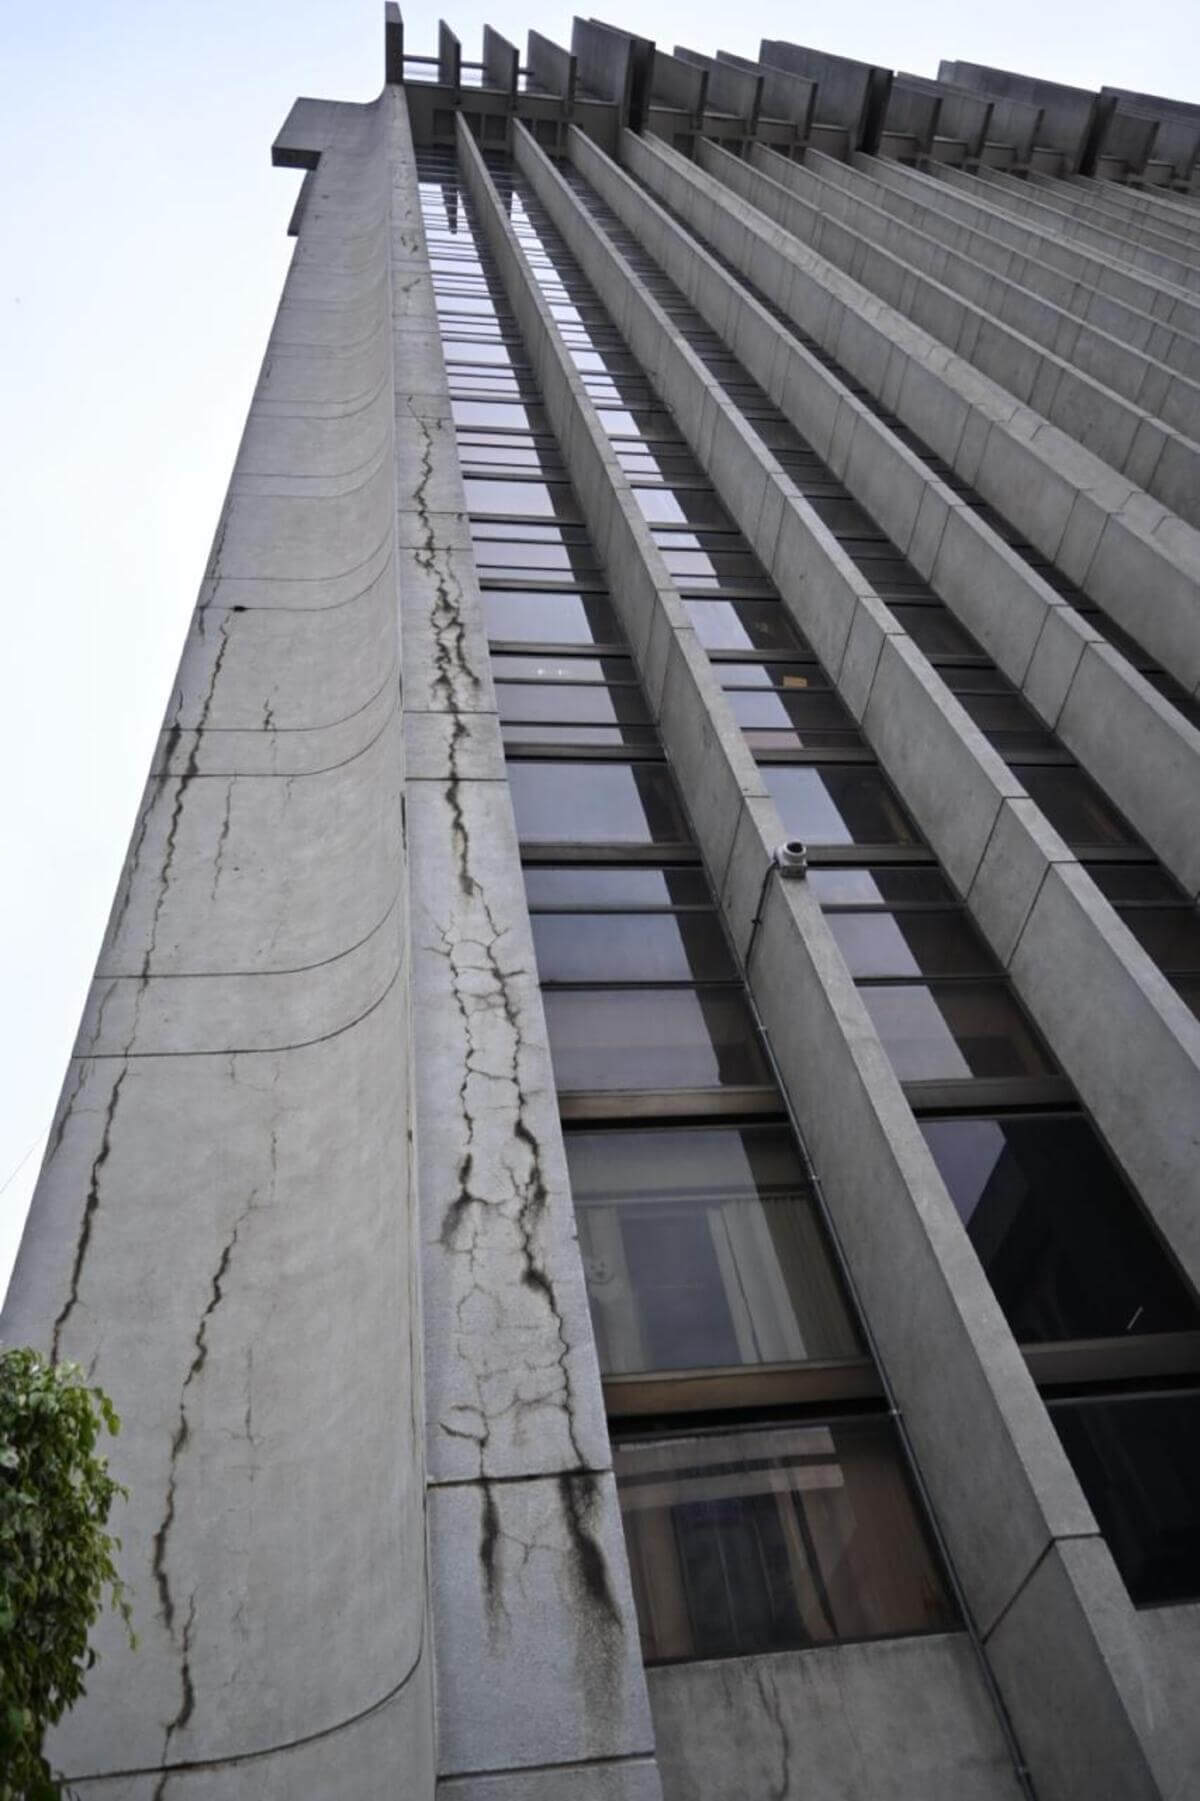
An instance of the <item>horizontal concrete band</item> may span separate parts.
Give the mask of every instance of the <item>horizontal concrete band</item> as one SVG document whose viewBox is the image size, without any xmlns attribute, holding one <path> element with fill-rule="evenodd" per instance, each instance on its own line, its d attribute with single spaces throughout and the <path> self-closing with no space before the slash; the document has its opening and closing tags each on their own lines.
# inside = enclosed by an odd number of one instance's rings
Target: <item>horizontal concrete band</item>
<svg viewBox="0 0 1200 1801">
<path fill-rule="evenodd" d="M 987 1624 L 1008 1614 L 1049 1543 L 1082 1535 L 1102 1566 L 1112 1566 L 1051 1427 L 819 909 L 805 885 L 773 883 L 768 890 L 748 977 L 907 1421 L 916 1451 L 973 1607 Z M 728 458 L 740 455 L 737 437 L 720 438 L 727 411 L 716 392 L 689 389 L 671 377 L 671 364 L 691 354 L 538 148 L 520 131 L 514 133 L 516 161 L 682 426 L 720 441 Z M 749 947 L 778 820 L 769 803 L 747 798 L 721 886 L 723 908 L 743 959 Z M 1029 1655 L 1082 1672 L 1079 1703 L 1111 1750 L 1130 1741 L 1125 1702 L 1100 1675 L 1104 1660 L 1092 1625 L 1075 1618 L 1063 1639 L 1034 1632 Z M 688 804 L 697 820 L 713 805 L 692 746 L 684 708 L 673 707 L 671 670 L 657 710 L 663 738 Z M 572 156 L 591 179 L 602 154 L 578 133 L 570 138 Z M 592 408 L 577 379 L 564 383 L 582 417 Z M 571 472 L 580 490 L 595 463 L 572 458 Z M 714 741 L 726 739 L 724 708 L 707 726 Z M 921 1329 L 915 1331 L 907 1297 L 921 1294 Z M 1111 1604 L 1130 1610 L 1113 1570 Z M 571 433 L 568 443 L 591 442 L 599 426 L 589 423 L 585 437 Z M 1120 1753 L 1121 1766 L 1141 1763 L 1135 1746 Z M 661 584 L 649 581 L 643 589 L 663 605 Z M 639 626 L 634 646 L 656 638 Z M 643 666 L 653 681 L 655 664 L 642 650 Z"/>
<path fill-rule="evenodd" d="M 730 512 L 741 526 L 979 924 L 1184 1265 L 1200 1275 L 1200 1220 L 1190 1198 L 1200 1191 L 1192 1126 L 1200 1099 L 1200 1025 L 1134 940 L 1087 875 L 758 438 L 732 410 L 698 359 L 681 340 L 664 346 L 652 340 L 634 347 Z M 688 298 L 729 279 L 642 190 L 582 138 L 569 139 L 573 160 Z M 628 134 L 622 149 L 639 174 L 653 163 L 670 196 L 674 157 Z M 621 260 L 627 283 L 648 318 L 654 302 Z M 1181 1111 L 1160 1107 L 1166 1070 Z M 630 336 L 631 306 L 613 313 Z M 1152 1082 L 1145 1058 L 1161 1057 Z"/>
<path fill-rule="evenodd" d="M 967 358 L 1016 391 L 1032 404 L 1052 386 L 1055 363 L 1065 362 L 1099 385 L 1106 405 L 1106 389 L 1191 441 L 1200 433 L 1200 386 L 1154 358 L 1130 340 L 1078 319 L 1070 310 L 945 243 L 921 223 L 897 220 L 888 209 L 845 183 L 824 179 L 821 173 L 764 149 L 754 151 L 754 166 L 824 218 L 838 218 L 862 238 L 980 310 L 985 330 L 970 331 L 971 314 L 962 316 L 956 349 L 968 343 Z M 889 293 L 876 281 L 877 263 L 855 249 L 856 265 L 850 272 L 887 298 L 893 298 L 895 271 L 887 270 Z M 1059 382 L 1050 404 L 1080 406 L 1081 392 Z M 939 294 L 928 296 L 939 316 L 938 334 L 951 343 L 942 327 L 951 322 Z M 1031 343 L 1050 353 L 1050 361 L 1038 367 L 1028 350 Z M 1018 335 L 1015 344 L 992 329 L 995 320 Z M 843 267 L 850 267 L 830 244 L 821 248 Z M 816 243 L 813 224 L 809 221 L 805 240 Z M 795 231 L 781 210 L 775 217 Z M 1102 454 L 1098 438 L 1090 446 Z"/>
<path fill-rule="evenodd" d="M 679 241 L 671 273 L 767 393 L 958 617 L 1118 805 L 1138 820 L 1155 850 L 1191 894 L 1200 889 L 1200 732 L 1190 725 L 981 519 L 820 362 L 713 261 Z M 1108 729 L 1114 713 L 1098 708 L 1098 701 L 1117 694 L 1129 736 Z M 706 145 L 715 169 L 745 166 Z M 1127 755 L 1130 737 L 1147 751 L 1144 764 Z"/>
<path fill-rule="evenodd" d="M 1060 431 L 1021 406 L 983 375 L 746 203 L 735 201 L 729 188 L 666 149 L 642 141 L 639 174 L 657 196 L 763 292 L 1071 578 L 1194 690 L 1200 680 L 1200 535 Z"/>
<path fill-rule="evenodd" d="M 984 184 L 949 183 L 929 172 L 921 172 L 876 158 L 856 154 L 851 166 L 887 188 L 937 208 L 938 213 L 987 235 L 992 240 L 1029 257 L 1093 291 L 1160 321 L 1167 333 L 1178 333 L 1193 342 L 1200 340 L 1200 299 L 1154 281 L 1115 257 L 1094 252 L 1004 211 L 997 195 Z M 831 159 L 810 155 L 806 160 L 828 177 Z M 1157 340 L 1164 361 L 1172 362 L 1169 338 Z"/>
<path fill-rule="evenodd" d="M 977 176 L 966 176 L 958 170 L 946 171 L 946 178 L 957 185 L 961 182 L 977 183 L 992 193 L 1000 206 L 1017 216 L 1030 219 L 1070 241 L 1076 241 L 1110 255 L 1157 280 L 1191 294 L 1200 293 L 1200 270 L 1173 255 L 1130 243 L 1123 230 L 1101 227 L 1077 217 L 1064 208 L 1049 204 L 1039 190 L 1027 190 L 1024 184 L 999 171 L 982 168 Z"/>
<path fill-rule="evenodd" d="M 844 206 L 829 207 L 795 191 L 805 178 L 799 169 L 785 186 L 743 163 L 730 183 L 761 212 L 925 331 L 1038 415 L 1062 429 L 1108 465 L 1193 525 L 1200 517 L 1197 501 L 1200 447 L 1163 422 L 1141 402 L 1136 405 L 1062 356 L 1041 347 L 1036 338 L 960 295 L 953 269 L 940 269 L 936 279 L 925 272 L 921 245 L 912 235 L 895 227 L 891 236 L 904 244 L 904 255 L 879 243 L 875 233 L 843 222 Z M 712 171 L 721 151 L 701 144 L 700 165 Z"/>
</svg>

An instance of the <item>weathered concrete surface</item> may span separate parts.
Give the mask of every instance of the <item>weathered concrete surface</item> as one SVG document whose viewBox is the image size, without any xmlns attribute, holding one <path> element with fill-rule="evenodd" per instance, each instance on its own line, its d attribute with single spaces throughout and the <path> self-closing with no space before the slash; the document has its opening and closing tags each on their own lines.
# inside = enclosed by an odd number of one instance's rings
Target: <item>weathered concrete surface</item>
<svg viewBox="0 0 1200 1801">
<path fill-rule="evenodd" d="M 1101 1543 L 1092 1517 L 939 1178 L 854 985 L 805 885 L 762 886 L 779 817 L 768 804 L 746 801 L 721 887 L 726 914 L 744 956 L 756 911 L 762 915 L 748 975 L 785 1084 L 819 1175 L 970 1605 L 985 1629 L 1004 1615 L 1051 1543 L 1074 1540 Z M 703 382 L 674 385 L 673 365 L 691 356 L 617 251 L 595 229 L 581 204 L 523 133 L 517 135 L 516 159 L 703 461 L 729 471 L 725 497 L 748 531 L 754 530 L 751 478 L 722 436 L 728 410 Z M 1092 1669 L 1105 1662 L 1095 1643 L 1105 1620 L 1046 1616 L 1044 1638 L 1032 1654 L 1054 1667 Z M 1087 1734 L 1092 1709 L 1119 1734 L 1137 1701 L 1116 1677 L 1081 1688 L 1075 1730 Z M 1001 817 L 1036 857 L 1069 856 L 1028 800 L 1006 801 Z M 620 181 L 619 173 L 574 133 L 571 153 L 591 179 Z M 1035 1689 L 1020 1704 L 1038 1713 L 1031 1739 L 1053 1729 Z M 894 637 L 880 634 L 877 665 Z M 1048 1788 L 1066 1801 L 1070 1788 Z M 1126 1598 L 1123 1619 L 1135 1618 Z"/>
<path fill-rule="evenodd" d="M 413 472 L 413 503 L 403 522 L 401 637 L 415 677 L 406 687 L 407 823 L 412 863 L 413 1038 L 423 1258 L 433 1628 L 437 1667 L 438 1767 L 441 1776 L 649 1756 L 652 1737 L 538 981 L 432 293 L 421 274 L 426 254 L 411 143 L 404 141 L 393 154 L 393 187 L 407 215 L 405 253 L 415 284 L 404 305 L 405 337 L 397 352 L 396 467 Z M 463 147 L 464 176 L 485 219 L 491 203 L 472 143 Z M 531 1678 L 547 1705 L 528 1706 Z"/>
<path fill-rule="evenodd" d="M 641 181 L 805 331 L 1103 608 L 1144 642 L 1192 689 L 1200 676 L 1194 663 L 1186 675 L 1167 661 L 1179 636 L 1195 647 L 1200 586 L 1200 533 L 1085 448 L 855 281 L 707 174 L 662 145 L 626 135 L 622 154 Z M 1149 643 L 1149 620 L 1157 613 L 1156 642 Z"/>
<path fill-rule="evenodd" d="M 109 1619 L 98 1632 L 102 1658 L 82 1702 L 51 1740 L 54 1760 L 95 1795 L 262 1795 L 383 1793 L 402 1749 L 414 1798 L 433 1793 L 432 1719 L 427 1648 L 416 1220 L 408 1154 L 407 897 L 400 800 L 403 771 L 394 554 L 389 135 L 401 98 L 390 93 L 372 107 L 299 103 L 280 146 L 321 158 L 106 938 L 9 1296 L 3 1335 L 82 1361 L 111 1394 L 126 1423 L 111 1461 L 132 1495 L 116 1521 L 141 1649 L 132 1657 Z"/>
<path fill-rule="evenodd" d="M 983 1698 L 969 1644 L 961 1635 L 856 1644 L 652 1669 L 648 1675 L 665 1801 L 931 1801 L 1014 1801 L 1021 1794 L 998 1723 Z"/>
</svg>

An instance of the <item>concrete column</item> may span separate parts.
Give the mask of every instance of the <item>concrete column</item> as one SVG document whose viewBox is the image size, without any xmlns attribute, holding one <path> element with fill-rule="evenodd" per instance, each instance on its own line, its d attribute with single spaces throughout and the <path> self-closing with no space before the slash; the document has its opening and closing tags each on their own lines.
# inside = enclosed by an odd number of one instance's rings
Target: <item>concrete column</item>
<svg viewBox="0 0 1200 1801">
<path fill-rule="evenodd" d="M 853 166 L 892 189 L 913 195 L 934 205 L 941 214 L 975 225 L 1000 242 L 1033 256 L 1101 293 L 1118 298 L 1194 337 L 1200 334 L 1200 300 L 1129 267 L 1115 255 L 1104 254 L 1067 241 L 1051 231 L 1005 212 L 999 195 L 984 184 L 942 169 L 937 177 L 872 158 L 856 157 Z M 832 159 L 810 152 L 806 160 L 826 174 Z"/>
<path fill-rule="evenodd" d="M 658 1801 L 652 1732 L 532 942 L 440 347 L 414 359 L 414 375 L 428 396 L 411 450 L 425 476 L 414 526 L 414 570 L 401 580 L 405 641 L 429 646 L 419 697 L 408 691 L 409 802 L 414 874 L 414 1001 L 427 1331 L 431 1558 L 438 1678 L 439 1792 L 461 1801 L 552 1801 L 571 1783 L 582 1801 Z M 460 115 L 458 165 L 492 249 L 504 253 L 504 225 L 478 151 Z"/>
<path fill-rule="evenodd" d="M 1192 690 L 1200 679 L 1200 535 L 1113 471 L 1066 434 L 1034 414 L 923 331 L 753 209 L 734 202 L 720 183 L 661 146 L 629 138 L 625 154 L 640 179 L 814 339 L 1121 624 L 1142 635 L 1150 649 Z"/>
<path fill-rule="evenodd" d="M 1025 339 L 1187 438 L 1200 435 L 1200 386 L 1150 356 L 1131 340 L 1082 321 L 1066 308 L 949 244 L 914 221 L 899 221 L 872 196 L 849 186 L 863 181 L 853 170 L 842 171 L 849 180 L 828 182 L 818 174 L 763 147 L 754 150 L 756 169 L 800 202 L 799 218 L 808 222 L 814 207 L 818 216 L 839 219 L 872 245 L 877 245 Z M 789 227 L 790 207 L 765 187 L 763 210 Z M 866 273 L 873 260 L 860 260 L 859 277 L 882 293 Z M 701 164 L 720 176 L 721 164 L 702 155 Z M 969 359 L 984 368 L 977 341 Z M 1061 382 L 1055 396 L 1056 407 L 1065 393 Z M 1014 373 L 1022 371 L 1020 358 L 1013 358 Z"/>
<path fill-rule="evenodd" d="M 962 254 L 982 268 L 1010 279 L 1071 315 L 1135 348 L 1194 383 L 1200 380 L 1200 341 L 1168 327 L 1147 309 L 1107 293 L 1092 280 L 1067 273 L 1036 253 L 1007 244 L 997 232 L 984 230 L 978 221 L 988 216 L 980 210 L 975 224 L 968 222 L 969 208 L 960 214 L 951 209 L 958 197 L 932 183 L 910 191 L 886 179 L 878 162 L 858 168 L 813 154 L 805 163 L 828 185 L 867 199 L 895 219 L 916 226 L 930 237 Z M 786 186 L 796 165 L 786 159 L 777 159 L 764 147 L 755 147 L 753 163 Z M 1028 245 L 1036 244 L 1036 234 L 1025 234 Z"/>
<path fill-rule="evenodd" d="M 978 176 L 965 178 L 968 182 L 978 182 L 994 202 L 1011 214 L 1031 220 L 1061 237 L 1105 253 L 1160 281 L 1195 295 L 1200 292 L 1200 269 L 1172 254 L 1131 243 L 1123 231 L 1113 226 L 1101 227 L 1045 200 L 1044 192 L 995 170 L 981 170 Z M 956 184 L 964 179 L 956 170 L 946 176 Z"/>
<path fill-rule="evenodd" d="M 1199 1191 L 1192 1122 L 1200 1117 L 1200 1025 L 1098 892 L 1094 884 L 763 444 L 725 400 L 723 392 L 620 256 L 603 237 L 613 312 L 725 504 L 764 564 L 995 951 L 1184 1264 L 1200 1279 L 1200 1216 L 1189 1198 Z M 719 267 L 603 153 L 574 133 L 569 138 L 571 158 L 693 302 L 706 289 L 713 317 L 730 302 Z M 624 153 L 640 169 L 654 159 L 669 175 L 680 160 L 627 134 Z M 839 422 L 834 415 L 813 448 L 827 455 Z M 1173 1070 L 1174 1104 L 1164 1104 L 1163 1076 Z"/>
<path fill-rule="evenodd" d="M 747 973 L 958 1569 L 1042 1795 L 1067 1801 L 1083 1792 L 1116 1800 L 1167 1793 L 1149 1767 L 1149 1757 L 1186 1756 L 1186 1705 L 1154 1736 L 1124 1671 L 1110 1668 L 1110 1640 L 1137 1632 L 1137 1619 L 918 1130 L 814 897 L 800 884 L 762 884 L 779 818 L 768 802 L 745 803 L 720 885 L 726 916 L 744 959 L 760 905 L 763 911 Z M 797 1744 L 822 1743 L 836 1728 L 825 1699 L 871 1696 L 893 1718 L 878 1679 L 894 1700 L 920 1689 L 914 1645 L 902 1645 L 887 1677 L 832 1652 L 770 1659 L 759 1680 L 748 1665 L 650 1673 L 667 1795 L 699 1801 L 741 1793 L 757 1780 L 777 1782 Z M 699 455 L 736 463 L 747 453 L 746 441 L 721 437 L 738 423 L 701 367 L 695 392 L 672 376 L 676 360 L 695 361 L 666 318 L 527 134 L 515 133 L 515 158 Z M 695 706 L 672 708 L 669 683 L 658 710 L 663 739 L 695 816 L 713 804 L 690 770 L 678 723 Z M 930 1775 L 927 1792 L 968 1793 L 982 1771 Z M 593 146 L 572 132 L 571 155 L 593 173 Z M 725 741 L 724 706 L 706 730 Z M 1032 1588 L 1034 1573 L 1053 1571 L 1049 1587 Z M 650 533 L 645 565 L 659 561 Z M 656 576 L 645 591 L 664 592 Z M 580 388 L 577 408 L 591 411 Z"/>
<path fill-rule="evenodd" d="M 400 1770 L 415 1801 L 433 1795 L 414 1181 L 409 1164 L 407 886 L 403 841 L 393 462 L 389 133 L 404 98 L 392 87 L 373 106 L 298 103 L 276 151 L 315 166 L 310 197 L 81 1026 L 5 1312 L 3 1338 L 81 1361 L 111 1394 L 126 1423 L 111 1460 L 131 1496 L 115 1520 L 141 1648 L 131 1655 L 110 1618 L 97 1631 L 101 1660 L 49 1750 L 79 1793 L 118 1801 L 319 1795 L 353 1801 L 391 1789 Z"/>
<path fill-rule="evenodd" d="M 766 217 L 815 251 L 995 383 L 999 391 L 1024 403 L 1036 418 L 1048 420 L 1192 525 L 1200 521 L 1200 445 L 1157 416 L 1170 384 L 1164 372 L 1137 368 L 1135 386 L 1151 379 L 1144 399 L 1129 401 L 1111 383 L 1123 353 L 1118 345 L 1101 362 L 1102 379 L 1075 366 L 1070 354 L 1077 346 L 1079 328 L 1072 326 L 1063 354 L 1041 348 L 1037 320 L 1020 318 L 1012 323 L 958 295 L 962 282 L 955 262 L 934 246 L 926 256 L 918 234 L 891 227 L 886 248 L 878 241 L 873 212 L 865 226 L 857 204 L 834 189 L 827 201 L 815 178 L 799 170 L 787 187 L 710 145 L 701 145 L 700 163 Z M 853 210 L 853 225 L 843 222 L 848 208 Z M 979 285 L 972 271 L 969 285 Z"/>
</svg>

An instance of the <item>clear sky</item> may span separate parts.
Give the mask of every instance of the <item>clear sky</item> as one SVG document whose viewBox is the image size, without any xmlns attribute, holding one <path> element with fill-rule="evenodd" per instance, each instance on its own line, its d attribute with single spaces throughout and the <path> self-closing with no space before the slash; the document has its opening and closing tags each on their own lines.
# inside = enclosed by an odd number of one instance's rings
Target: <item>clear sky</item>
<svg viewBox="0 0 1200 1801">
<path fill-rule="evenodd" d="M 269 168 L 269 145 L 296 94 L 368 100 L 382 84 L 383 0 L 213 0 L 187 9 L 149 0 L 62 0 L 9 12 L 0 143 L 3 200 L 0 215 L 0 384 L 6 425 L 0 439 L 4 604 L 0 660 L 0 818 L 6 875 L 0 885 L 0 1186 L 0 1291 L 5 1286 L 290 250 L 285 228 L 300 177 Z M 643 0 L 605 12 L 663 44 L 755 54 L 760 36 L 779 36 L 900 69 L 935 75 L 940 56 L 999 64 L 1085 87 L 1108 83 L 1200 101 L 1200 25 L 1194 0 L 1166 0 L 1149 15 L 1121 0 L 1024 0 L 967 8 L 952 0 L 859 0 L 818 16 L 782 0 L 758 0 L 734 13 L 712 0 Z M 447 10 L 468 58 L 478 56 L 483 18 L 522 45 L 529 26 L 569 43 L 571 11 L 537 1 L 470 2 Z M 435 50 L 437 14 L 408 11 L 405 36 L 411 54 Z"/>
</svg>

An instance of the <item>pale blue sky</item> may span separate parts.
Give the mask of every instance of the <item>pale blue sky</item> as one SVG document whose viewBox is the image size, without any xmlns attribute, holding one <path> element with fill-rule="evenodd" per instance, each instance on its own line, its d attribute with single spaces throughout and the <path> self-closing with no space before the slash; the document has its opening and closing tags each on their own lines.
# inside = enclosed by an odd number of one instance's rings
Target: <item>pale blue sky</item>
<svg viewBox="0 0 1200 1801">
<path fill-rule="evenodd" d="M 382 82 L 383 0 L 215 0 L 186 10 L 149 0 L 62 0 L 8 14 L 0 137 L 4 201 L 0 237 L 0 385 L 6 416 L 0 458 L 5 597 L 0 679 L 0 810 L 8 876 L 0 886 L 0 1186 L 29 1153 L 0 1196 L 0 1291 L 6 1283 L 54 1105 L 292 243 L 284 233 L 299 177 L 269 169 L 269 144 L 297 93 L 366 100 Z M 1200 101 L 1200 23 L 1193 0 L 1169 0 L 1146 15 L 1123 0 L 1014 0 L 968 12 L 951 0 L 863 1 L 818 13 L 768 0 L 736 10 L 704 0 L 643 0 L 603 16 L 628 20 L 662 44 L 755 54 L 760 35 L 778 36 L 929 75 L 942 55 L 991 62 L 1088 87 L 1108 82 Z M 561 6 L 505 3 L 448 10 L 468 57 L 477 56 L 483 18 L 522 44 L 529 26 L 567 43 L 571 13 Z M 435 49 L 437 14 L 412 12 L 405 23 L 410 52 Z"/>
</svg>

